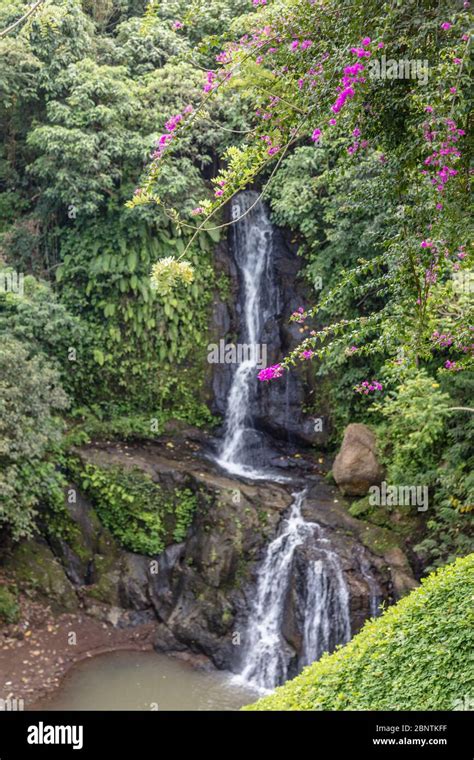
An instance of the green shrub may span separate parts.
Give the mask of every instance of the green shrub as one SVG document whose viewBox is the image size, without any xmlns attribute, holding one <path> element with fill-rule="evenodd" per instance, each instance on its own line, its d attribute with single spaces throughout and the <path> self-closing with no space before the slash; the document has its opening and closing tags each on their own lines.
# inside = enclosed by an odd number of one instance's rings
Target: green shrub
<svg viewBox="0 0 474 760">
<path fill-rule="evenodd" d="M 88 464 L 82 471 L 73 465 L 72 471 L 82 488 L 92 499 L 99 517 L 102 522 L 111 532 L 124 548 L 137 553 L 152 555 L 158 554 L 171 542 L 184 540 L 196 508 L 196 497 L 189 488 L 164 489 L 141 471 L 126 472 L 117 467 L 104 469 Z"/>
<path fill-rule="evenodd" d="M 15 594 L 6 587 L 0 585 L 0 622 L 9 624 L 18 621 L 19 608 Z"/>
<path fill-rule="evenodd" d="M 32 534 L 39 505 L 57 497 L 62 481 L 51 458 L 61 442 L 62 424 L 57 415 L 67 407 L 67 399 L 61 386 L 59 373 L 51 366 L 43 353 L 39 352 L 33 357 L 27 346 L 6 334 L 0 346 L 0 528 L 7 528 L 15 540 Z"/>
<path fill-rule="evenodd" d="M 306 668 L 297 677 L 247 709 L 268 710 L 451 710 L 474 696 L 474 669 L 471 655 L 474 647 L 474 617 L 472 601 L 474 593 L 474 553 L 441 569 L 424 579 L 421 586 L 388 610 L 380 617 L 367 622 L 362 630 L 351 642 Z"/>
</svg>

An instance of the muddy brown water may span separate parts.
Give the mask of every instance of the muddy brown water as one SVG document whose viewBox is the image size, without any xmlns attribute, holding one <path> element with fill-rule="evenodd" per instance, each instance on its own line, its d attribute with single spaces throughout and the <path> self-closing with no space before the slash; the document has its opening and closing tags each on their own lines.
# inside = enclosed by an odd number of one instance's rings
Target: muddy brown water
<svg viewBox="0 0 474 760">
<path fill-rule="evenodd" d="M 96 656 L 73 667 L 54 694 L 38 703 L 35 708 L 45 710 L 236 710 L 244 705 L 255 701 L 259 695 L 256 691 L 236 683 L 231 674 L 219 671 L 204 671 L 171 656 L 149 652 L 120 651 Z"/>
</svg>

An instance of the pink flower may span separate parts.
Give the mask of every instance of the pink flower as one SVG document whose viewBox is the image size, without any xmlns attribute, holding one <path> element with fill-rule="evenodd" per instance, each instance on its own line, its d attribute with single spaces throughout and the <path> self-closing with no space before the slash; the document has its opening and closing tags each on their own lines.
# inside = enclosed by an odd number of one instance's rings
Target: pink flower
<svg viewBox="0 0 474 760">
<path fill-rule="evenodd" d="M 451 27 L 452 26 L 450 22 L 443 22 L 441 25 L 441 29 L 445 30 L 443 31 L 448 31 Z"/>
<path fill-rule="evenodd" d="M 299 309 L 291 314 L 291 320 L 296 322 L 300 324 L 304 322 L 306 318 L 307 315 L 306 315 L 303 307 L 299 307 Z"/>
<path fill-rule="evenodd" d="M 361 383 L 354 387 L 355 391 L 362 394 L 367 395 L 371 392 L 378 390 L 383 390 L 383 385 L 374 379 L 372 382 L 366 381 L 361 382 Z"/>
<path fill-rule="evenodd" d="M 359 349 L 354 345 L 349 347 L 348 351 L 352 353 L 356 352 Z"/>
<path fill-rule="evenodd" d="M 212 90 L 214 86 L 215 74 L 213 71 L 208 71 L 206 75 L 206 82 L 203 88 L 204 92 L 208 92 Z"/>
<path fill-rule="evenodd" d="M 310 350 L 305 350 L 301 353 L 301 357 L 303 360 L 307 360 L 311 359 L 314 355 L 314 351 Z"/>
<path fill-rule="evenodd" d="M 444 367 L 448 370 L 455 371 L 459 371 L 460 368 L 457 367 L 456 362 L 453 362 L 449 360 L 447 360 L 444 365 Z"/>
<path fill-rule="evenodd" d="M 280 364 L 276 364 L 262 370 L 258 374 L 258 379 L 264 382 L 279 378 L 283 373 L 283 368 Z"/>
<path fill-rule="evenodd" d="M 337 121 L 335 118 L 331 118 L 330 120 L 329 118 L 329 124 L 332 125 L 336 125 Z"/>
<path fill-rule="evenodd" d="M 191 211 L 191 214 L 195 216 L 200 214 L 203 213 L 204 209 L 200 206 L 195 208 Z"/>
<path fill-rule="evenodd" d="M 183 24 L 181 21 L 177 20 L 175 20 L 172 25 L 173 30 L 177 30 L 183 28 Z"/>
<path fill-rule="evenodd" d="M 371 41 L 370 37 L 367 37 L 363 38 L 361 43 L 363 46 L 367 46 L 370 45 Z"/>
<path fill-rule="evenodd" d="M 320 138 L 321 134 L 321 129 L 317 128 L 313 131 L 311 139 L 315 142 L 318 142 Z"/>
<path fill-rule="evenodd" d="M 451 87 L 450 89 L 450 93 L 455 94 L 457 92 L 457 88 L 455 87 Z"/>
</svg>

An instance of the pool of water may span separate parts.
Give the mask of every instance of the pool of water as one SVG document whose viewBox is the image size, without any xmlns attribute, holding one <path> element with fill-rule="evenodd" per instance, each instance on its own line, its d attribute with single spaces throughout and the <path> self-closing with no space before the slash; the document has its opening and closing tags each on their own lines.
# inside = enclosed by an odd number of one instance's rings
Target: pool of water
<svg viewBox="0 0 474 760">
<path fill-rule="evenodd" d="M 229 673 L 214 671 L 209 672 L 197 669 L 188 663 L 167 655 L 150 652 L 121 651 L 97 656 L 78 664 L 69 672 L 56 692 L 36 705 L 37 709 L 52 710 L 235 710 L 257 699 L 259 694 L 251 689 L 238 684 Z"/>
</svg>

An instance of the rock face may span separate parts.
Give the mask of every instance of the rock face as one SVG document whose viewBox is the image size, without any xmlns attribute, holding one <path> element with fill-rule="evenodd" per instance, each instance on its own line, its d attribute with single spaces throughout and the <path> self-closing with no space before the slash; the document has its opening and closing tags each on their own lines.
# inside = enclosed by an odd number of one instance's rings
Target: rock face
<svg viewBox="0 0 474 760">
<path fill-rule="evenodd" d="M 263 297 L 269 299 L 269 304 L 260 304 L 260 310 L 265 316 L 260 343 L 266 346 L 268 366 L 278 362 L 301 341 L 309 329 L 306 325 L 289 321 L 289 316 L 301 306 L 305 308 L 315 299 L 299 276 L 302 265 L 302 260 L 280 230 L 272 226 L 272 241 L 271 271 L 266 272 L 266 287 Z M 278 383 L 260 383 L 250 411 L 255 429 L 281 440 L 305 444 L 325 445 L 329 431 L 327 423 L 328 410 L 323 403 L 314 418 L 323 419 L 323 425 L 315 425 L 315 419 L 304 414 L 301 410 L 312 403 L 315 392 L 313 372 L 305 365 L 289 373 Z M 219 293 L 215 293 L 210 328 L 210 341 L 217 344 L 222 338 L 226 344 L 237 342 L 242 332 L 243 319 L 238 269 L 233 251 L 235 234 L 231 232 L 229 245 L 220 245 L 216 251 L 214 264 L 218 275 L 224 276 L 230 284 L 228 298 L 224 301 Z M 224 416 L 235 365 L 215 363 L 210 365 L 208 398 L 213 412 Z"/>
<path fill-rule="evenodd" d="M 280 522 L 293 500 L 290 489 L 281 484 L 237 481 L 220 475 L 196 450 L 200 446 L 191 430 L 190 437 L 182 436 L 171 452 L 166 443 L 122 446 L 118 444 L 89 447 L 81 452 L 82 460 L 102 466 L 138 467 L 156 482 L 191 487 L 198 500 L 198 506 L 185 541 L 171 545 L 158 556 L 150 557 L 124 551 L 98 520 L 92 505 L 81 497 L 70 507 L 71 517 L 81 533 L 72 545 L 53 541 L 52 552 L 47 546 L 48 562 L 55 570 L 55 588 L 67 588 L 68 604 L 80 606 L 89 614 L 120 627 L 132 625 L 152 619 L 156 621 L 155 646 L 158 651 L 184 651 L 207 656 L 217 667 L 238 670 L 240 651 L 235 645 L 235 632 L 244 632 L 255 595 L 255 586 L 259 567 L 269 543 L 276 535 Z M 304 484 L 307 490 L 303 513 L 306 520 L 317 523 L 338 555 L 350 598 L 349 611 L 352 634 L 356 633 L 382 600 L 393 601 L 409 591 L 415 584 L 407 560 L 385 529 L 370 525 L 351 516 L 338 497 L 337 491 L 321 478 L 304 470 Z M 301 610 L 305 602 L 304 571 L 307 564 L 319 558 L 317 546 L 304 545 L 295 552 L 290 583 L 285 604 L 283 635 L 296 667 L 301 651 Z"/>
<path fill-rule="evenodd" d="M 347 426 L 340 450 L 334 461 L 332 472 L 335 480 L 343 494 L 357 496 L 362 496 L 366 494 L 371 486 L 380 483 L 383 477 L 383 471 L 377 459 L 376 452 L 376 439 L 374 434 L 366 424 L 354 423 Z"/>
</svg>

